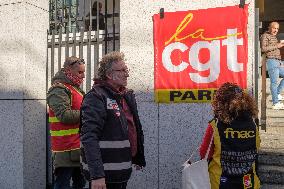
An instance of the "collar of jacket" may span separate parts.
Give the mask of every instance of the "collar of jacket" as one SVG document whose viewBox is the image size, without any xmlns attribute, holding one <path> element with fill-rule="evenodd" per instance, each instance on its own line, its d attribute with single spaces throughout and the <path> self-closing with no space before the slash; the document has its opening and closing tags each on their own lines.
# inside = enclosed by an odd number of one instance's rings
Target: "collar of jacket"
<svg viewBox="0 0 284 189">
<path fill-rule="evenodd" d="M 58 71 L 52 79 L 51 82 L 51 84 L 60 83 L 64 83 L 69 84 L 73 86 L 77 89 L 82 93 L 85 94 L 85 92 L 79 87 L 75 85 L 74 84 L 74 83 L 67 78 L 63 71 L 63 67 L 62 69 Z"/>
<path fill-rule="evenodd" d="M 100 87 L 102 87 L 107 90 L 110 94 L 114 96 L 115 98 L 120 99 L 125 96 L 133 93 L 133 90 L 125 88 L 126 87 L 122 87 L 119 91 L 116 89 L 111 85 L 107 82 L 103 80 L 97 79 L 95 79 L 94 82 L 93 88 L 97 86 Z"/>
<path fill-rule="evenodd" d="M 268 31 L 266 31 L 265 34 L 267 34 L 267 35 L 276 37 L 276 36 L 272 34 Z"/>
<path fill-rule="evenodd" d="M 58 82 L 66 83 L 72 85 L 74 85 L 66 76 L 63 71 L 63 69 L 62 69 L 58 71 L 52 79 L 51 84 Z"/>
<path fill-rule="evenodd" d="M 237 113 L 233 113 L 232 112 L 231 117 L 233 117 L 233 120 L 231 121 L 238 120 L 247 120 L 252 119 L 252 115 L 249 111 L 245 110 L 246 111 L 240 111 L 236 114 Z M 217 118 L 219 117 L 215 115 L 214 118 L 223 121 L 219 118 Z"/>
</svg>

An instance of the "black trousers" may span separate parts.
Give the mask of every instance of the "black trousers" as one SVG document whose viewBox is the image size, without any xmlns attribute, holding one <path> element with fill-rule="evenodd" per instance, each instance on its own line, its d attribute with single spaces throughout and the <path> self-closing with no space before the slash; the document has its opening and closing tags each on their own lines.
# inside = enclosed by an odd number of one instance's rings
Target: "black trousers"
<svg viewBox="0 0 284 189">
<path fill-rule="evenodd" d="M 128 182 L 124 182 L 122 183 L 107 183 L 106 185 L 107 189 L 126 189 L 127 183 Z M 91 183 L 89 188 L 91 189 Z"/>
<path fill-rule="evenodd" d="M 108 183 L 106 184 L 107 188 L 108 189 L 126 189 L 127 183 L 128 182 L 123 182 L 125 183 Z"/>
<path fill-rule="evenodd" d="M 79 167 L 58 167 L 60 168 L 56 168 L 55 172 L 54 189 L 83 189 L 85 185 L 86 182 L 83 176 Z M 72 186 L 71 188 L 70 184 L 71 178 L 73 182 Z"/>
</svg>

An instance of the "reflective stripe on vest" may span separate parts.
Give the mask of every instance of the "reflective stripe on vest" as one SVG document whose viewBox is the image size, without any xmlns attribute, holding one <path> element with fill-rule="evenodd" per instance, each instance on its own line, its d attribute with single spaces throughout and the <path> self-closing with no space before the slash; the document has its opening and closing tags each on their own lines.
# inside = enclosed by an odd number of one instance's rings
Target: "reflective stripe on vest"
<svg viewBox="0 0 284 189">
<path fill-rule="evenodd" d="M 79 132 L 79 128 L 75 128 L 75 129 L 62 130 L 56 131 L 50 131 L 51 136 L 65 136 L 74 134 L 78 134 Z"/>
<path fill-rule="evenodd" d="M 68 151 L 81 148 L 80 147 L 79 124 L 80 123 L 72 124 L 66 124 L 61 122 L 55 115 L 51 108 L 49 108 L 49 116 L 50 129 L 51 143 L 51 147 L 53 152 L 61 152 Z M 80 110 L 81 102 L 82 104 L 83 95 L 81 92 L 71 85 L 62 83 L 71 93 L 71 99 L 70 97 L 71 106 L 71 110 Z"/>
<path fill-rule="evenodd" d="M 49 122 L 52 123 L 56 123 L 60 122 L 58 118 L 56 117 L 49 117 Z"/>
</svg>

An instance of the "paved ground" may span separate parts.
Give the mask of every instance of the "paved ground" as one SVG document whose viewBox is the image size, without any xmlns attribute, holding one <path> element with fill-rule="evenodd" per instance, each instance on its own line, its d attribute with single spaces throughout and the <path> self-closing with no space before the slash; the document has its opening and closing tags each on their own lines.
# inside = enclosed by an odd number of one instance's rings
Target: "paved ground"
<svg viewBox="0 0 284 189">
<path fill-rule="evenodd" d="M 261 150 L 270 151 L 277 152 L 275 151 L 283 152 L 284 154 L 284 110 L 274 110 L 272 109 L 272 105 L 270 91 L 270 82 L 269 77 L 266 81 L 267 106 L 266 113 L 267 114 L 266 131 L 262 130 L 260 130 L 261 143 Z M 260 111 L 261 99 L 261 92 L 259 92 L 259 100 L 258 98 L 259 109 Z M 259 86 L 259 91 L 261 91 L 261 81 L 259 78 L 259 83 L 258 88 Z"/>
<path fill-rule="evenodd" d="M 261 144 L 260 151 L 262 159 L 262 164 L 264 164 L 263 169 L 267 169 L 268 175 L 265 177 L 271 177 L 276 178 L 271 171 L 276 168 L 280 169 L 279 172 L 283 172 L 284 167 L 282 166 L 283 162 L 282 158 L 284 153 L 284 110 L 272 110 L 272 104 L 270 90 L 270 81 L 268 78 L 266 81 L 266 91 L 267 99 L 266 103 L 267 107 L 266 112 L 267 117 L 266 126 L 266 130 L 260 130 Z M 284 186 L 280 184 L 264 184 L 260 189 L 284 189 Z M 261 92 L 259 92 L 259 97 L 258 102 L 259 106 L 259 110 L 261 110 Z M 259 80 L 259 91 L 261 91 L 261 80 Z M 270 154 L 270 156 L 266 156 L 266 154 Z"/>
</svg>

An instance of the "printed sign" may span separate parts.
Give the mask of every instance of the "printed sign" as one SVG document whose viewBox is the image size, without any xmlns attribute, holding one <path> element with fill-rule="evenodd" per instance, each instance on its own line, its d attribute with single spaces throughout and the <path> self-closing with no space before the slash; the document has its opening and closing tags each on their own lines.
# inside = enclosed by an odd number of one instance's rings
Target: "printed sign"
<svg viewBox="0 0 284 189">
<path fill-rule="evenodd" d="M 247 87 L 247 64 L 248 60 L 247 43 L 247 30 L 248 4 L 243 8 L 239 8 L 239 6 L 235 6 L 176 12 L 165 12 L 162 19 L 158 13 L 153 16 L 154 27 L 155 69 L 155 101 L 167 103 L 172 102 L 180 103 L 181 102 L 210 102 L 216 89 L 226 82 L 232 82 L 237 84 L 245 90 Z"/>
<path fill-rule="evenodd" d="M 107 109 L 112 110 L 113 110 L 116 116 L 119 117 L 120 115 L 120 110 L 116 100 L 108 98 L 107 99 Z"/>
<path fill-rule="evenodd" d="M 252 188 L 252 184 L 251 175 L 249 174 L 245 175 L 244 174 L 243 180 L 244 188 L 247 189 Z"/>
<path fill-rule="evenodd" d="M 116 100 L 108 98 L 107 99 L 107 109 L 119 110 L 118 104 L 117 104 Z"/>
<path fill-rule="evenodd" d="M 250 171 L 253 164 L 256 158 L 256 154 L 257 154 L 256 150 L 251 150 L 240 152 L 230 151 L 222 150 L 221 156 L 221 160 L 220 160 L 222 168 L 222 172 L 232 176 L 239 175 L 241 175 Z"/>
</svg>

